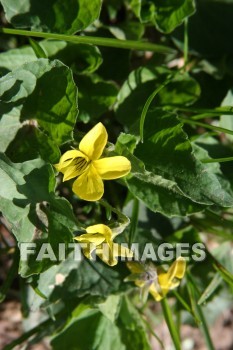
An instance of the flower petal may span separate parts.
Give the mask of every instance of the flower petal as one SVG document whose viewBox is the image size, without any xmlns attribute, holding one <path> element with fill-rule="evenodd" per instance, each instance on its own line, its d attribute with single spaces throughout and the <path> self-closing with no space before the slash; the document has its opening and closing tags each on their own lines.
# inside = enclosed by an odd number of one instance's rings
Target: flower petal
<svg viewBox="0 0 233 350">
<path fill-rule="evenodd" d="M 173 289 L 179 286 L 180 282 L 184 275 L 186 267 L 186 262 L 184 258 L 180 257 L 172 264 L 167 273 L 162 273 L 158 275 L 158 279 L 159 285 L 161 289 L 161 293 L 159 293 L 161 296 L 161 300 L 168 292 L 168 291 Z"/>
<path fill-rule="evenodd" d="M 61 156 L 61 157 L 58 164 L 55 164 L 54 167 L 60 172 L 64 172 L 64 169 L 71 164 L 72 161 L 77 157 L 82 157 L 86 158 L 86 156 L 81 152 L 77 150 L 70 150 L 66 152 Z"/>
<path fill-rule="evenodd" d="M 91 233 L 87 233 L 76 237 L 74 239 L 80 242 L 87 243 L 91 243 L 97 246 L 104 242 L 105 241 L 105 237 L 101 234 L 95 233 L 96 234 Z"/>
<path fill-rule="evenodd" d="M 154 283 L 150 286 L 149 291 L 156 301 L 159 301 L 166 295 L 158 291 Z"/>
<path fill-rule="evenodd" d="M 107 244 L 106 242 L 98 247 L 96 251 L 96 255 L 104 262 L 110 266 L 115 266 L 118 262 L 118 261 L 114 255 L 113 250 L 113 243 Z"/>
<path fill-rule="evenodd" d="M 168 292 L 168 291 L 173 289 L 177 287 L 180 283 L 180 281 L 183 277 L 185 272 L 186 266 L 186 262 L 184 258 L 180 257 L 172 264 L 167 273 L 159 273 L 158 276 L 158 283 L 155 283 L 155 282 L 151 285 L 149 290 L 152 295 L 155 299 L 156 301 L 160 301 Z"/>
<path fill-rule="evenodd" d="M 164 283 L 169 285 L 169 289 L 171 289 L 171 286 L 175 283 L 177 287 L 177 283 L 176 279 L 182 279 L 184 275 L 186 267 L 186 262 L 184 258 L 183 257 L 179 257 L 173 263 L 169 269 L 167 273 L 159 275 L 159 282 L 162 288 L 162 284 Z M 164 276 L 165 274 L 166 276 L 166 277 Z"/>
<path fill-rule="evenodd" d="M 103 235 L 104 239 L 109 240 L 107 241 L 111 240 L 112 236 L 112 232 L 110 228 L 107 226 L 103 224 L 95 224 L 97 225 L 93 225 L 86 228 L 86 232 L 89 234 L 95 234 L 99 233 L 99 234 Z"/>
<path fill-rule="evenodd" d="M 128 248 L 122 245 L 115 243 L 113 243 L 113 253 L 114 257 L 118 257 L 131 258 L 134 256 L 133 252 Z"/>
<path fill-rule="evenodd" d="M 79 148 L 81 152 L 82 152 L 87 156 L 88 156 L 90 160 L 94 160 L 99 159 L 106 145 L 108 136 L 107 132 L 103 124 L 99 123 L 93 127 L 82 139 L 79 145 Z"/>
<path fill-rule="evenodd" d="M 121 156 L 114 156 L 116 157 L 111 157 L 99 159 L 93 162 L 93 164 L 101 178 L 105 180 L 116 179 L 122 177 L 126 175 L 130 172 L 131 168 L 131 164 L 129 160 L 125 157 Z"/>
<path fill-rule="evenodd" d="M 86 171 L 81 175 L 74 181 L 72 189 L 75 194 L 76 194 L 82 199 L 89 201 L 94 201 L 98 200 L 103 196 L 104 190 L 103 182 L 101 178 L 97 173 L 95 169 L 92 165 L 90 165 L 87 171 Z"/>
</svg>

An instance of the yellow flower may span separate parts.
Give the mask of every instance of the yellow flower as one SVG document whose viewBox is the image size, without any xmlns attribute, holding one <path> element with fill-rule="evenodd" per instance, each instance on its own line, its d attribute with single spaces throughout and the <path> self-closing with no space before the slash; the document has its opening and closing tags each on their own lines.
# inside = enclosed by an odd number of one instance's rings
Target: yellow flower
<svg viewBox="0 0 233 350">
<path fill-rule="evenodd" d="M 159 301 L 165 297 L 169 290 L 176 288 L 179 284 L 184 275 L 186 268 L 186 262 L 183 257 L 179 257 L 170 267 L 167 272 L 157 272 L 157 270 L 153 264 L 144 265 L 136 262 L 128 262 L 127 265 L 130 270 L 132 274 L 126 278 L 126 281 L 134 281 L 137 286 L 143 289 L 145 293 L 151 293 L 155 300 Z"/>
<path fill-rule="evenodd" d="M 87 245 L 83 249 L 83 253 L 88 259 L 92 259 L 92 254 L 95 250 L 96 255 L 107 264 L 110 266 L 114 266 L 118 262 L 116 258 L 119 256 L 126 257 L 133 257 L 133 253 L 127 248 L 123 246 L 113 242 L 114 237 L 115 237 L 111 229 L 107 226 L 103 224 L 99 224 L 90 226 L 85 229 L 87 233 L 74 238 L 81 243 L 85 243 Z"/>
<path fill-rule="evenodd" d="M 59 163 L 54 165 L 56 169 L 64 174 L 63 181 L 65 181 L 77 177 L 73 184 L 72 191 L 82 199 L 89 201 L 95 201 L 100 199 L 103 195 L 104 191 L 103 180 L 108 180 L 120 178 L 128 174 L 132 168 L 129 160 L 122 156 L 117 156 L 105 158 L 100 158 L 106 145 L 108 136 L 106 129 L 102 123 L 98 123 L 84 136 L 79 145 L 79 150 L 71 150 L 64 153 L 60 159 Z"/>
</svg>

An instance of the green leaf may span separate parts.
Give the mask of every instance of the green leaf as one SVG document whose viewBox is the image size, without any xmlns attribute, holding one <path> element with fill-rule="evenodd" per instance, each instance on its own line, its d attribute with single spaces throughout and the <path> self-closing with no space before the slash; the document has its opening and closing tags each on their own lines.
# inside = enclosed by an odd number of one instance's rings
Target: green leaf
<svg viewBox="0 0 233 350">
<path fill-rule="evenodd" d="M 213 294 L 219 286 L 222 280 L 221 278 L 222 277 L 217 274 L 215 274 L 215 275 L 208 286 L 207 287 L 202 294 L 198 301 L 198 305 L 205 303 L 208 298 L 213 295 Z"/>
<path fill-rule="evenodd" d="M 21 121 L 32 119 L 36 119 L 40 126 L 47 132 L 57 145 L 72 140 L 74 125 L 76 121 L 77 111 L 77 89 L 74 83 L 70 69 L 57 60 L 51 62 L 46 59 L 38 59 L 37 61 L 28 63 L 21 66 L 0 79 L 1 86 L 0 91 L 1 100 L 0 105 L 5 115 L 10 115 L 16 111 L 19 113 Z"/>
<path fill-rule="evenodd" d="M 20 128 L 15 136 L 14 140 L 10 143 L 5 153 L 12 161 L 17 163 L 22 162 L 40 157 L 46 161 L 50 163 L 54 164 L 58 162 L 60 157 L 60 151 L 57 145 L 47 135 L 32 124 L 25 125 Z"/>
<path fill-rule="evenodd" d="M 71 321 L 66 325 L 67 326 L 54 336 L 51 342 L 52 347 L 54 350 L 58 350 L 63 349 L 67 347 L 71 350 L 81 350 L 85 349 L 106 350 L 127 350 L 121 339 L 119 330 L 116 325 L 103 315 L 100 311 L 93 309 L 87 309 L 77 315 L 72 317 Z"/>
<path fill-rule="evenodd" d="M 79 86 L 79 108 L 80 112 L 79 117 L 82 120 L 86 122 L 92 119 L 96 119 L 109 109 L 115 102 L 118 91 L 116 85 L 110 82 L 105 81 L 97 77 L 98 76 L 79 76 L 78 80 Z M 90 95 L 91 97 L 91 104 L 90 101 Z"/>
<path fill-rule="evenodd" d="M 50 59 L 57 59 L 61 61 L 65 64 L 69 66 L 75 73 L 91 73 L 98 69 L 102 62 L 102 58 L 101 54 L 99 50 L 96 46 L 85 44 L 75 44 L 63 41 L 53 40 L 44 40 L 40 42 L 40 43 Z"/>
<path fill-rule="evenodd" d="M 128 272 L 123 265 L 112 268 L 97 260 L 97 261 L 92 262 L 86 259 L 79 261 L 75 261 L 72 252 L 66 259 L 48 270 L 42 273 L 38 277 L 34 276 L 33 286 L 39 289 L 42 294 L 48 299 L 44 304 L 45 307 L 58 301 L 66 299 L 68 300 L 80 298 L 88 295 L 105 297 L 112 293 L 124 291 L 129 287 L 123 281 Z M 58 274 L 64 276 L 65 278 L 63 282 L 59 284 L 56 281 L 56 275 Z"/>
<path fill-rule="evenodd" d="M 148 97 L 152 94 L 154 90 L 164 82 L 170 74 L 169 70 L 163 67 L 150 68 L 148 67 L 141 67 L 131 73 L 119 92 L 115 109 L 117 114 L 117 118 L 123 125 L 131 126 L 137 123 Z M 172 81 L 160 91 L 152 103 L 150 107 L 170 104 L 173 105 L 188 105 L 196 101 L 200 94 L 200 88 L 197 82 L 186 74 L 181 74 L 173 78 Z"/>
<path fill-rule="evenodd" d="M 92 45 L 82 44 L 75 44 L 63 41 L 57 40 L 43 40 L 38 43 L 43 50 L 46 54 L 48 58 L 52 59 L 57 59 L 61 61 L 66 65 L 70 67 L 75 73 L 91 73 L 96 70 L 100 66 L 102 62 L 102 58 L 100 52 L 97 47 Z M 30 46 L 24 46 L 19 48 L 9 50 L 0 54 L 0 72 L 3 75 L 16 68 L 23 64 L 37 60 L 37 56 L 33 50 Z"/>
<path fill-rule="evenodd" d="M 16 28 L 29 28 L 32 30 L 48 32 L 53 32 L 65 34 L 73 34 L 88 27 L 92 23 L 99 17 L 101 6 L 101 0 L 94 0 L 90 1 L 86 0 L 73 0 L 69 2 L 54 0 L 50 2 L 43 0 L 39 2 L 36 0 L 25 0 L 22 2 L 16 2 L 13 0 L 1 0 L 6 15 L 6 19 Z"/>
<path fill-rule="evenodd" d="M 38 159 L 22 163 L 11 163 L 5 156 L 1 154 L 0 159 L 1 186 L 0 187 L 0 209 L 4 216 L 10 224 L 18 243 L 27 242 L 33 242 L 37 243 L 37 252 L 40 247 L 40 243 L 49 242 L 56 248 L 58 243 L 72 242 L 73 232 L 77 227 L 77 223 L 72 211 L 70 204 L 63 198 L 56 197 L 54 193 L 55 183 L 54 173 L 51 166 L 45 164 L 42 160 Z M 37 254 L 33 254 L 27 261 L 20 261 L 20 275 L 27 276 L 31 274 L 41 272 L 55 263 L 46 260 L 36 261 Z"/>
<path fill-rule="evenodd" d="M 126 145 L 131 135 L 125 134 L 121 134 L 116 143 L 116 152 L 127 157 L 131 162 L 132 167 L 131 172 L 132 176 L 127 178 L 126 182 L 129 189 L 135 197 L 143 201 L 149 209 L 156 212 L 160 212 L 168 216 L 184 216 L 202 210 L 204 207 L 194 202 L 184 194 L 174 181 L 165 178 L 156 173 L 147 171 L 143 162 L 139 159 L 130 153 Z"/>
<path fill-rule="evenodd" d="M 182 125 L 177 119 L 175 114 L 162 111 L 158 109 L 154 109 L 148 113 L 145 123 L 144 132 L 145 138 L 145 142 L 138 145 L 135 152 L 136 156 L 143 161 L 147 170 L 163 177 L 164 179 L 175 182 L 185 196 L 196 203 L 207 205 L 232 206 L 233 202 L 233 198 L 232 194 L 229 190 L 229 183 L 226 189 L 220 177 L 223 177 L 218 164 L 203 164 L 194 156 L 200 156 L 204 151 L 199 148 L 195 148 L 195 154 L 185 132 L 182 129 Z"/>
<path fill-rule="evenodd" d="M 233 131 L 233 116 L 231 115 L 222 115 L 220 119 L 220 127 L 222 127 L 230 130 Z M 230 89 L 222 102 L 221 106 L 231 106 L 233 103 L 233 89 Z M 227 134 L 226 133 L 226 137 L 231 143 L 233 140 L 233 135 Z"/>
<path fill-rule="evenodd" d="M 103 303 L 99 303 L 96 305 L 105 317 L 107 317 L 110 321 L 114 322 L 116 319 L 119 313 L 120 306 L 121 302 L 121 297 L 118 295 L 110 295 Z"/>
<path fill-rule="evenodd" d="M 214 265 L 215 269 L 220 273 L 222 277 L 226 282 L 227 283 L 231 286 L 232 289 L 233 287 L 233 274 L 232 274 L 226 269 L 225 268 L 225 267 L 218 263 Z"/>
<path fill-rule="evenodd" d="M 43 49 L 40 45 L 40 43 L 35 40 L 31 38 L 29 38 L 29 40 L 31 47 L 32 47 L 35 54 L 37 58 L 47 58 L 47 56 Z"/>
<path fill-rule="evenodd" d="M 121 334 L 121 338 L 126 346 L 126 350 L 133 350 L 137 349 L 146 350 L 150 350 L 151 346 L 148 338 L 147 331 L 145 325 L 141 316 L 135 307 L 125 295 L 122 299 L 121 308 L 118 319 L 117 324 L 120 329 Z"/>
<path fill-rule="evenodd" d="M 147 1 L 143 0 L 141 1 L 135 0 L 131 0 L 131 4 L 132 8 L 137 16 L 139 17 L 142 22 L 151 22 L 155 24 L 158 30 L 165 33 L 169 33 L 171 32 L 184 21 L 185 18 L 192 15 L 195 11 L 195 4 L 193 0 L 169 0 L 165 2 L 161 0 L 151 0 Z"/>
<path fill-rule="evenodd" d="M 0 152 L 5 152 L 7 148 L 16 135 L 21 126 L 21 124 L 19 118 L 19 114 L 17 110 L 15 109 L 16 110 L 12 110 L 12 113 L 7 115 L 3 115 L 1 119 L 0 120 Z"/>
</svg>

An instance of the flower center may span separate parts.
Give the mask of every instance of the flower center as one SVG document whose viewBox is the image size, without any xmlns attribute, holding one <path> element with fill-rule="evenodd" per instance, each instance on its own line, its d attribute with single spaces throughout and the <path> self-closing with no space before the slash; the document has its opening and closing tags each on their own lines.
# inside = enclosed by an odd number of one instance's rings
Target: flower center
<svg viewBox="0 0 233 350">
<path fill-rule="evenodd" d="M 90 163 L 90 161 L 88 161 L 84 158 L 82 157 L 78 157 L 73 160 L 72 165 L 75 166 L 76 170 L 77 171 L 81 173 L 83 173 L 87 168 Z"/>
</svg>

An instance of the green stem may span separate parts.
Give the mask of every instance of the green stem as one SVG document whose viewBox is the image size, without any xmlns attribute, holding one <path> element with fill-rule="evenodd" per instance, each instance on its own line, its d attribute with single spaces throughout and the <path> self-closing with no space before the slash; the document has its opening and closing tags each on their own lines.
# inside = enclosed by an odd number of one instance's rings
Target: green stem
<svg viewBox="0 0 233 350">
<path fill-rule="evenodd" d="M 219 162 L 217 163 L 222 162 L 226 162 L 233 161 L 233 157 L 227 157 L 225 158 L 220 158 L 210 159 L 206 159 L 200 160 L 204 163 L 212 163 Z"/>
<path fill-rule="evenodd" d="M 0 28 L 0 33 L 18 35 L 32 37 L 37 37 L 47 39 L 63 40 L 69 42 L 77 43 L 90 44 L 99 46 L 103 46 L 119 48 L 133 50 L 150 51 L 159 53 L 164 54 L 170 54 L 176 52 L 176 51 L 166 46 L 154 44 L 149 42 L 145 42 L 129 40 L 121 40 L 113 38 L 107 38 L 88 36 L 84 36 L 68 35 L 52 33 L 41 32 L 25 30 L 4 28 Z"/>
<path fill-rule="evenodd" d="M 233 107 L 229 107 L 228 111 L 227 109 L 226 111 L 226 107 L 221 107 L 214 109 L 202 109 L 196 108 L 180 107 L 176 107 L 177 112 L 178 111 L 182 111 L 191 113 L 206 114 L 210 114 L 214 116 L 225 115 L 233 115 Z M 171 107 L 173 110 L 174 108 L 173 106 L 167 106 L 168 108 Z"/>
<path fill-rule="evenodd" d="M 185 18 L 184 23 L 184 66 L 185 68 L 188 62 L 188 18 Z"/>
<path fill-rule="evenodd" d="M 215 118 L 216 116 L 216 114 L 210 113 L 202 113 L 200 114 L 196 114 L 198 115 L 191 116 L 192 120 L 196 120 L 208 118 Z M 217 116 L 219 116 L 220 113 L 219 112 Z"/>
<path fill-rule="evenodd" d="M 129 236 L 129 244 L 130 246 L 133 242 L 137 226 L 138 222 L 139 208 L 139 200 L 136 198 L 134 198 L 133 201 L 133 205 L 131 218 L 131 222 Z"/>
<path fill-rule="evenodd" d="M 199 122 L 185 118 L 181 117 L 178 118 L 183 122 L 188 124 L 200 126 L 204 128 L 219 132 L 228 134 L 233 135 L 233 131 L 231 130 L 220 127 L 213 125 L 212 125 L 205 123 Z"/>
<path fill-rule="evenodd" d="M 169 84 L 174 77 L 179 71 L 177 71 L 174 73 L 169 75 L 165 81 L 157 88 L 156 88 L 148 98 L 143 108 L 140 119 L 140 138 L 142 143 L 143 143 L 143 139 L 144 127 L 145 119 L 149 108 L 153 100 L 160 91 L 168 84 Z"/>
<path fill-rule="evenodd" d="M 161 300 L 161 304 L 164 316 L 166 322 L 171 336 L 176 350 L 181 350 L 180 340 L 179 337 L 176 327 L 174 323 L 169 305 L 166 298 L 164 298 Z"/>
<path fill-rule="evenodd" d="M 142 318 L 142 319 L 144 322 L 149 331 L 155 338 L 159 343 L 161 347 L 163 350 L 165 349 L 162 341 L 157 335 L 154 331 L 152 327 L 148 321 Z"/>
<path fill-rule="evenodd" d="M 201 326 L 206 342 L 207 345 L 209 350 L 215 350 L 209 333 L 208 326 L 205 319 L 202 309 L 197 303 L 196 305 L 197 311 L 199 315 L 199 317 L 202 323 Z"/>
<path fill-rule="evenodd" d="M 191 274 L 189 273 L 187 273 L 189 284 L 188 282 L 188 287 L 193 300 L 193 304 L 195 301 L 195 306 L 194 306 L 198 314 L 201 321 L 201 325 L 200 326 L 202 329 L 203 334 L 205 338 L 207 346 L 209 350 L 215 350 L 215 349 L 213 345 L 212 340 L 210 336 L 208 327 L 202 308 L 198 303 L 199 296 L 197 295 L 197 291 L 195 283 L 192 278 Z"/>
<path fill-rule="evenodd" d="M 189 306 L 186 302 L 180 295 L 177 291 L 173 290 L 173 293 L 177 299 L 183 306 L 193 317 L 196 323 L 199 324 L 200 324 L 200 320 L 199 319 L 195 313 Z"/>
</svg>

